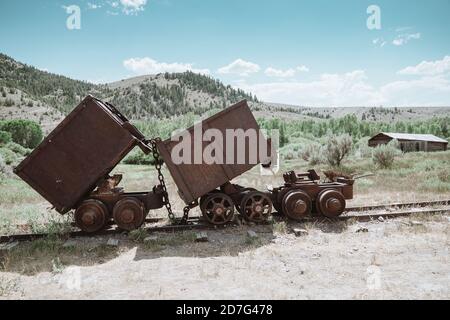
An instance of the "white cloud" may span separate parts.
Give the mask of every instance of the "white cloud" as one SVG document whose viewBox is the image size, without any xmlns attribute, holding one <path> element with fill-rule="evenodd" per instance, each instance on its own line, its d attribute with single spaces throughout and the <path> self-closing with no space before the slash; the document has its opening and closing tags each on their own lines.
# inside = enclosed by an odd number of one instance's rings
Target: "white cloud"
<svg viewBox="0 0 450 320">
<path fill-rule="evenodd" d="M 167 72 L 174 73 L 189 71 L 202 74 L 208 74 L 211 72 L 207 69 L 194 69 L 193 64 L 187 63 L 177 63 L 179 62 L 171 63 L 159 62 L 153 59 L 148 57 L 142 58 L 131 58 L 124 61 L 123 64 L 125 68 L 139 75 L 151 74 L 155 74 Z"/>
<path fill-rule="evenodd" d="M 260 71 L 260 66 L 254 63 L 246 61 L 241 59 L 238 59 L 228 65 L 218 69 L 218 73 L 221 74 L 236 74 L 240 76 L 247 76 L 252 73 L 256 73 Z"/>
<path fill-rule="evenodd" d="M 382 38 L 376 38 L 372 40 L 372 43 L 376 46 L 383 47 L 385 46 L 387 42 Z"/>
<path fill-rule="evenodd" d="M 303 65 L 301 66 L 296 67 L 296 70 L 300 72 L 309 72 L 309 68 Z"/>
<path fill-rule="evenodd" d="M 391 101 L 398 105 L 417 106 L 450 106 L 450 81 L 443 77 L 437 77 L 425 77 L 420 79 L 407 81 L 397 81 L 391 82 L 381 87 L 379 91 L 386 101 L 390 102 Z"/>
<path fill-rule="evenodd" d="M 276 69 L 271 67 L 267 67 L 264 72 L 267 76 L 272 77 L 285 78 L 289 78 L 295 76 L 296 72 L 296 70 L 294 69 L 290 69 L 284 70 Z"/>
<path fill-rule="evenodd" d="M 102 6 L 98 4 L 88 2 L 88 9 L 94 10 L 97 9 L 101 8 Z"/>
<path fill-rule="evenodd" d="M 364 70 L 356 70 L 342 75 L 336 74 L 322 74 L 319 79 L 311 82 L 291 82 L 263 83 L 250 85 L 248 84 L 238 84 L 242 89 L 249 91 L 257 95 L 262 101 L 276 102 L 301 105 L 322 106 L 339 105 L 337 106 L 356 105 L 378 104 L 381 99 L 372 87 L 365 82 L 366 76 Z"/>
<path fill-rule="evenodd" d="M 264 72 L 267 76 L 271 77 L 284 78 L 291 78 L 295 76 L 297 72 L 308 72 L 309 70 L 307 67 L 302 65 L 295 68 L 296 69 L 291 68 L 284 70 L 278 69 L 271 67 L 266 68 Z"/>
<path fill-rule="evenodd" d="M 245 82 L 236 83 L 237 87 L 257 95 L 262 101 L 275 102 L 298 105 L 319 106 L 359 106 L 394 105 L 434 105 L 439 106 L 450 105 L 450 81 L 442 77 L 432 77 L 411 81 L 396 81 L 388 83 L 377 88 L 369 83 L 366 73 L 361 69 L 342 74 L 323 74 L 316 80 L 309 82 L 280 82 L 249 84 Z"/>
<path fill-rule="evenodd" d="M 411 40 L 415 39 L 417 40 L 421 38 L 421 33 L 415 33 L 413 34 L 402 34 L 397 36 L 392 42 L 393 45 L 397 46 L 401 46 L 408 43 Z"/>
<path fill-rule="evenodd" d="M 445 56 L 442 60 L 430 61 L 423 61 L 415 66 L 409 66 L 397 72 L 398 74 L 405 75 L 437 75 L 446 73 L 450 72 L 450 56 Z"/>
<path fill-rule="evenodd" d="M 107 1 L 107 2 L 114 11 L 107 11 L 108 14 L 113 15 L 117 15 L 118 13 L 117 11 L 121 9 L 124 14 L 129 15 L 137 15 L 139 12 L 144 11 L 145 7 L 146 6 L 148 1 L 146 0 L 119 0 L 115 1 Z"/>
</svg>

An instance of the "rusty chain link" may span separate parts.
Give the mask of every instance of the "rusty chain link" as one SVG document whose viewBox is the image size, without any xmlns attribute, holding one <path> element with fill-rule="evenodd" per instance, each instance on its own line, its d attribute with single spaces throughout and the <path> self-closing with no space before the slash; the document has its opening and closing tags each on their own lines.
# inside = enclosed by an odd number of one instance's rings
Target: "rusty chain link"
<svg viewBox="0 0 450 320">
<path fill-rule="evenodd" d="M 175 216 L 173 212 L 165 182 L 164 176 L 162 172 L 162 164 L 159 153 L 157 147 L 157 143 L 161 141 L 160 138 L 150 139 L 151 148 L 153 156 L 155 163 L 155 168 L 158 174 L 158 179 L 163 191 L 163 201 L 167 211 L 169 219 L 173 222 L 175 221 Z M 183 210 L 183 216 L 181 220 L 180 219 L 180 224 L 187 224 L 189 216 L 189 212 L 192 206 L 186 206 Z"/>
</svg>

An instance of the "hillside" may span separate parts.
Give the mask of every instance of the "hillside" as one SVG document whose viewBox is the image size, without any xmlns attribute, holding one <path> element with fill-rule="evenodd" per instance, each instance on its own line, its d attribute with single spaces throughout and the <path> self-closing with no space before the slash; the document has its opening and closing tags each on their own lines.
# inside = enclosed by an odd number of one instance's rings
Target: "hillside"
<svg viewBox="0 0 450 320">
<path fill-rule="evenodd" d="M 46 132 L 64 117 L 62 116 L 72 109 L 83 97 L 89 93 L 96 95 L 104 96 L 107 89 L 106 87 L 98 86 L 85 82 L 75 80 L 59 75 L 49 73 L 16 61 L 6 55 L 0 54 L 0 119 L 22 118 L 31 119 L 40 123 Z"/>
<path fill-rule="evenodd" d="M 135 120 L 154 118 L 170 118 L 188 113 L 201 114 L 213 109 L 221 109 L 243 99 L 247 99 L 254 112 L 256 117 L 289 120 L 321 120 L 341 118 L 347 115 L 355 115 L 358 119 L 373 122 L 390 122 L 423 120 L 438 117 L 450 116 L 450 108 L 438 107 L 394 107 L 390 108 L 376 107 L 330 108 L 325 107 L 317 108 L 294 106 L 270 103 L 260 103 L 256 97 L 234 88 L 210 77 L 190 72 L 141 76 L 123 80 L 105 85 L 97 85 L 46 72 L 20 62 L 0 53 L 0 119 L 24 118 L 37 121 L 47 133 L 89 93 L 114 104 L 128 117 Z"/>
<path fill-rule="evenodd" d="M 226 86 L 219 81 L 206 76 L 188 72 L 184 73 L 162 74 L 137 77 L 109 84 L 108 87 L 113 93 L 112 97 L 109 97 L 110 102 L 118 106 L 128 115 L 137 119 L 142 119 L 151 116 L 156 116 L 160 118 L 177 115 L 181 115 L 190 112 L 197 114 L 201 114 L 208 110 L 218 108 L 224 108 L 243 99 L 256 103 L 257 99 L 241 90 L 236 90 L 230 86 Z"/>
<path fill-rule="evenodd" d="M 434 117 L 441 117 L 450 116 L 450 107 L 419 107 L 415 106 L 409 107 L 373 107 L 369 106 L 353 107 L 309 107 L 270 103 L 266 103 L 265 107 L 258 111 L 263 116 L 275 116 L 279 115 L 283 118 L 288 119 L 322 119 L 341 118 L 350 115 L 355 115 L 360 120 L 364 120 L 374 122 L 382 122 L 413 121 L 430 119 Z"/>
<path fill-rule="evenodd" d="M 246 98 L 251 103 L 258 101 L 255 97 L 225 85 L 210 77 L 189 72 L 172 74 L 160 74 L 133 78 L 105 85 L 97 85 L 72 79 L 40 70 L 17 61 L 0 53 L 0 119 L 23 118 L 31 119 L 40 123 L 46 131 L 50 130 L 88 94 L 92 94 L 117 106 L 124 114 L 133 119 L 141 119 L 153 117 L 162 118 L 185 114 L 189 112 L 200 114 L 210 109 L 217 108 L 222 108 Z"/>
</svg>

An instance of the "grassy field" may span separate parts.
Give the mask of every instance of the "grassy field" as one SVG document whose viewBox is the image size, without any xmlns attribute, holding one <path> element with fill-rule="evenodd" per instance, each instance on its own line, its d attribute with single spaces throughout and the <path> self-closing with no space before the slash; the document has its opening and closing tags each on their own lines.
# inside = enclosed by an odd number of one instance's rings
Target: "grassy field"
<svg viewBox="0 0 450 320">
<path fill-rule="evenodd" d="M 370 158 L 359 158 L 352 156 L 344 161 L 343 165 L 340 169 L 345 172 L 356 174 L 373 173 L 373 176 L 360 179 L 355 183 L 354 198 L 348 203 L 352 205 L 429 200 L 450 199 L 450 151 L 430 153 L 407 153 L 397 157 L 392 168 L 388 169 L 379 169 L 375 166 Z M 10 176 L 0 179 L 0 232 L 3 234 L 17 231 L 17 225 L 22 225 L 23 231 L 40 231 L 63 226 L 71 221 L 71 216 L 61 216 L 51 209 L 51 205 L 25 183 L 14 176 Z M 298 158 L 289 160 L 281 160 L 281 170 L 274 176 L 261 176 L 259 166 L 235 179 L 235 183 L 264 190 L 269 185 L 276 186 L 282 183 L 282 173 L 288 170 L 304 171 L 313 168 L 306 162 Z M 150 166 L 127 165 L 121 164 L 113 172 L 123 174 L 124 178 L 121 184 L 128 191 L 138 191 L 149 190 L 158 183 L 154 168 Z M 176 187 L 169 173 L 165 170 L 166 181 L 173 205 L 177 213 L 181 213 L 184 204 L 176 193 Z M 167 216 L 163 208 L 149 213 L 153 216 Z M 327 165 L 320 164 L 313 167 L 320 173 L 329 169 Z M 192 214 L 200 214 L 196 208 Z"/>
</svg>

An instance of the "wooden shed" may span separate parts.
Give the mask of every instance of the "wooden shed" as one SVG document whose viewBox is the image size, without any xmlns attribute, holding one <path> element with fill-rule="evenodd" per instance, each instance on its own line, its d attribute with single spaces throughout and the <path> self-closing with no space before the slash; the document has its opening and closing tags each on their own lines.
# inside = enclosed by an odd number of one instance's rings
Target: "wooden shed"
<svg viewBox="0 0 450 320">
<path fill-rule="evenodd" d="M 381 144 L 386 144 L 395 139 L 399 142 L 401 150 L 405 152 L 432 151 L 443 151 L 447 150 L 448 141 L 430 134 L 418 134 L 396 133 L 388 133 L 382 132 L 369 139 L 368 144 L 371 147 L 375 147 Z"/>
</svg>

